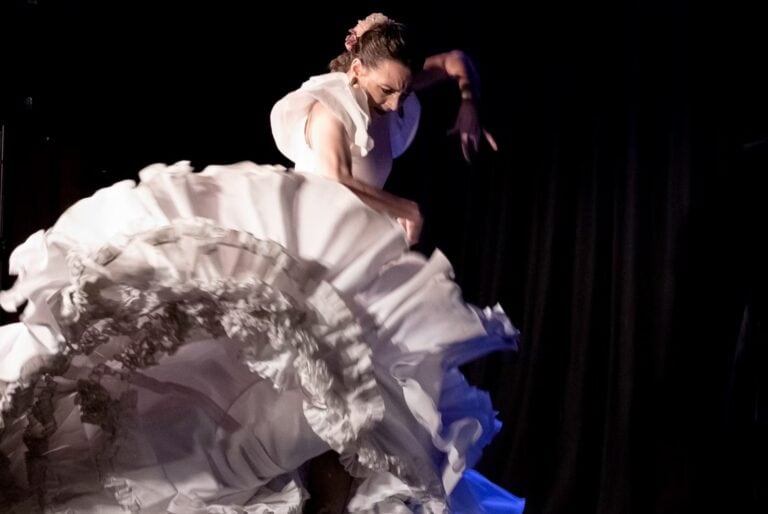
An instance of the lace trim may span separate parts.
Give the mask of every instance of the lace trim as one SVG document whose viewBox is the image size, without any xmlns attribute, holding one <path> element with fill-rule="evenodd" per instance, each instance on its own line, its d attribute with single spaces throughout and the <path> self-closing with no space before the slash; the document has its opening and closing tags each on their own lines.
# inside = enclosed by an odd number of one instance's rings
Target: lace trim
<svg viewBox="0 0 768 514">
<path fill-rule="evenodd" d="M 219 228 L 201 220 L 177 222 L 168 227 L 135 237 L 131 245 L 196 245 L 198 253 L 212 253 L 221 244 L 254 254 L 258 276 L 208 279 L 174 263 L 168 270 L 160 271 L 140 261 L 126 267 L 130 272 L 116 273 L 110 268 L 122 257 L 120 249 L 108 246 L 100 250 L 90 261 L 75 253 L 70 256 L 73 284 L 61 292 L 60 320 L 66 339 L 64 354 L 89 353 L 120 337 L 121 344 L 106 364 L 115 372 L 128 372 L 154 365 L 162 355 L 172 354 L 188 340 L 201 337 L 228 338 L 246 343 L 241 360 L 252 371 L 272 381 L 277 388 L 300 386 L 305 394 L 305 411 L 313 429 L 337 451 L 347 451 L 361 433 L 382 417 L 384 408 L 372 370 L 369 345 L 365 341 L 362 329 L 349 309 L 330 284 L 312 280 L 309 271 L 274 242 L 258 240 L 242 232 Z M 323 358 L 332 352 L 334 359 Z"/>
<path fill-rule="evenodd" d="M 15 432 L 20 441 L 12 441 L 18 444 L 22 444 L 26 449 L 23 460 L 25 483 L 18 483 L 11 470 L 11 461 L 4 452 L 0 452 L 0 482 L 2 489 L 0 496 L 0 506 L 12 505 L 18 508 L 22 503 L 37 506 L 45 504 L 48 477 L 46 453 L 49 449 L 48 438 L 58 428 L 54 416 L 54 398 L 58 387 L 52 376 L 45 374 L 22 394 L 17 395 L 18 405 L 14 405 L 14 411 L 25 414 L 23 429 Z M 17 384 L 12 384 L 10 394 L 21 390 Z"/>
<path fill-rule="evenodd" d="M 104 378 L 126 384 L 132 372 L 154 365 L 164 355 L 172 354 L 188 341 L 209 338 L 231 339 L 243 343 L 241 358 L 244 365 L 279 388 L 300 387 L 305 394 L 304 413 L 312 429 L 343 457 L 346 467 L 358 477 L 386 470 L 410 484 L 422 484 L 425 480 L 404 461 L 383 451 L 368 434 L 385 410 L 373 372 L 368 335 L 333 286 L 315 278 L 315 271 L 286 254 L 284 249 L 274 242 L 259 240 L 248 234 L 215 226 L 206 220 L 179 220 L 169 226 L 133 236 L 119 245 L 107 245 L 90 257 L 72 251 L 68 258 L 72 282 L 50 303 L 65 336 L 57 358 L 28 373 L 25 381 L 7 385 L 1 395 L 6 417 L 16 418 L 28 412 L 23 402 L 43 376 L 64 374 L 74 359 L 84 355 L 93 362 L 89 376 L 78 381 L 77 401 L 84 421 L 100 426 L 112 439 L 119 425 L 120 400 L 99 384 Z M 250 253 L 249 267 L 233 275 L 212 274 L 180 261 L 185 255 L 211 256 L 222 248 Z M 437 496 L 425 494 L 424 502 L 436 501 Z M 171 246 L 183 250 L 174 257 Z M 160 258 L 147 260 L 147 251 Z"/>
<path fill-rule="evenodd" d="M 212 514 L 300 514 L 304 503 L 308 496 L 305 490 L 293 480 L 289 481 L 281 487 L 275 488 L 273 483 L 268 484 L 263 488 L 243 506 L 235 505 L 212 504 L 206 505 L 201 499 L 179 492 L 173 497 L 166 509 L 169 512 L 188 512 Z M 104 482 L 105 489 L 111 491 L 122 508 L 131 513 L 139 513 L 142 509 L 142 505 L 134 490 L 135 481 L 122 477 L 111 477 Z"/>
<path fill-rule="evenodd" d="M 338 452 L 356 452 L 359 436 L 383 416 L 384 407 L 372 370 L 370 352 L 363 329 L 331 284 L 314 279 L 312 269 L 289 256 L 277 242 L 259 240 L 249 234 L 215 226 L 207 220 L 180 220 L 166 227 L 133 236 L 117 245 L 105 245 L 91 257 L 73 251 L 67 256 L 72 282 L 51 302 L 65 337 L 56 359 L 40 364 L 26 374 L 25 380 L 4 386 L 1 399 L 5 418 L 19 418 L 28 408 L 27 398 L 42 375 L 64 375 L 74 356 L 98 354 L 102 362 L 94 367 L 90 377 L 79 384 L 84 420 L 105 427 L 114 425 L 115 406 L 97 383 L 106 373 L 125 381 L 131 372 L 154 365 L 164 355 L 175 353 L 186 341 L 203 337 L 227 338 L 245 343 L 241 361 L 252 371 L 273 382 L 276 388 L 301 387 L 305 394 L 304 408 L 313 430 Z M 210 255 L 222 247 L 252 253 L 250 267 L 238 276 L 209 278 L 193 269 L 185 269 L 185 262 L 170 262 L 162 269 L 147 262 L 146 251 L 162 254 L 171 245 L 199 255 Z M 324 359 L 332 352 L 334 359 Z"/>
</svg>

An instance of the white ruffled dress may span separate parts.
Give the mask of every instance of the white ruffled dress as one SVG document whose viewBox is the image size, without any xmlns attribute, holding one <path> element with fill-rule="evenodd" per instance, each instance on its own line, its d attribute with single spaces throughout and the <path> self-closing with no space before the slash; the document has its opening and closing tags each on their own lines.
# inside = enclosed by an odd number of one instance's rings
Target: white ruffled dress
<svg viewBox="0 0 768 514">
<path fill-rule="evenodd" d="M 0 298 L 6 311 L 24 306 L 21 321 L 0 327 L 0 511 L 14 513 L 299 513 L 306 498 L 302 464 L 331 448 L 338 452 L 356 484 L 347 509 L 352 513 L 486 512 L 476 495 L 483 478 L 466 472 L 500 427 L 487 394 L 468 385 L 457 366 L 491 351 L 515 348 L 517 333 L 499 308 L 481 310 L 463 302 L 449 263 L 439 251 L 429 259 L 408 250 L 401 226 L 390 218 L 369 208 L 342 185 L 312 173 L 311 162 L 304 160 L 305 173 L 247 162 L 193 171 L 187 162 L 150 166 L 140 171 L 139 182 L 121 181 L 69 207 L 52 228 L 34 234 L 11 254 L 10 270 L 18 279 Z M 312 98 L 337 106 L 350 120 L 359 159 L 382 158 L 362 135 L 368 122 L 366 108 L 339 73 L 315 78 L 277 103 L 272 115 L 276 139 L 283 152 L 296 127 L 285 125 Z M 413 119 L 390 145 L 403 151 L 416 128 Z M 368 171 L 384 177 L 379 159 Z"/>
</svg>

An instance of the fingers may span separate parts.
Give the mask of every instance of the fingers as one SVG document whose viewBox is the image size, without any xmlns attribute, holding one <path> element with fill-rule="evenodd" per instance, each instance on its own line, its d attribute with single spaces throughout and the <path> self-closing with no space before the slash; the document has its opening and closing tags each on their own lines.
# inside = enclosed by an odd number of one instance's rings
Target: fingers
<svg viewBox="0 0 768 514">
<path fill-rule="evenodd" d="M 415 245 L 418 241 L 419 234 L 417 228 L 414 223 L 406 218 L 398 217 L 397 220 L 404 230 L 406 235 L 406 240 L 409 246 Z"/>
<path fill-rule="evenodd" d="M 480 152 L 481 141 L 481 137 L 485 139 L 493 151 L 498 151 L 498 145 L 491 133 L 485 129 L 481 129 L 482 136 L 469 131 L 463 131 L 458 127 L 454 127 L 446 133 L 450 136 L 458 133 L 460 136 L 460 142 L 464 159 L 468 162 L 471 162 L 471 154 Z"/>
<path fill-rule="evenodd" d="M 409 246 L 413 246 L 417 244 L 419 241 L 419 234 L 415 231 L 413 227 L 407 227 L 406 230 L 406 238 L 409 245 Z"/>
<path fill-rule="evenodd" d="M 462 151 L 465 161 L 471 162 L 469 150 L 469 135 L 465 132 L 461 132 L 461 145 Z"/>
<path fill-rule="evenodd" d="M 487 130 L 483 129 L 483 134 L 485 138 L 491 147 L 494 151 L 498 151 L 498 146 L 494 138 L 493 137 Z"/>
<path fill-rule="evenodd" d="M 404 227 L 406 231 L 406 239 L 410 247 L 418 243 L 419 241 L 421 230 L 421 222 L 416 220 L 404 220 Z"/>
</svg>

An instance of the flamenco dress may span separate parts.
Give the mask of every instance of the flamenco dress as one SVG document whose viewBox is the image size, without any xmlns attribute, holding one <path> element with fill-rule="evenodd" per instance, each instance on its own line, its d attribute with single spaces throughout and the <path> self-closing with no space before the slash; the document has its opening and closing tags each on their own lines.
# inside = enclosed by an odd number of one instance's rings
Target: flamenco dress
<svg viewBox="0 0 768 514">
<path fill-rule="evenodd" d="M 518 333 L 499 307 L 481 309 L 464 302 L 447 258 L 437 250 L 430 258 L 409 250 L 402 227 L 395 220 L 366 206 L 347 188 L 316 173 L 303 142 L 303 120 L 312 101 L 322 101 L 343 119 L 354 143 L 353 171 L 359 179 L 381 187 L 394 157 L 406 149 L 418 124 L 418 102 L 410 101 L 405 115 L 374 126 L 364 101 L 339 73 L 315 77 L 277 103 L 271 116 L 277 146 L 297 164 L 294 169 L 243 162 L 194 171 L 188 162 L 149 165 L 138 173 L 139 181 L 125 180 L 102 189 L 68 208 L 52 227 L 34 234 L 12 252 L 9 271 L 18 278 L 0 299 L 7 312 L 23 308 L 20 321 L 0 327 L 0 511 L 12 513 L 299 513 L 307 498 L 305 464 L 332 448 L 355 481 L 347 510 L 357 513 L 521 512 L 524 503 L 470 470 L 500 427 L 487 393 L 468 385 L 458 366 L 492 351 L 516 349 Z M 372 138 L 386 129 L 391 133 L 375 146 Z"/>
</svg>

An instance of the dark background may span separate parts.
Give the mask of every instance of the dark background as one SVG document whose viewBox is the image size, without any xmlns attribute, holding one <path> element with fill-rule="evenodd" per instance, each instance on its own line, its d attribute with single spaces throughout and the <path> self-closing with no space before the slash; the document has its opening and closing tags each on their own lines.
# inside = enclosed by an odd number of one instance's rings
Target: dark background
<svg viewBox="0 0 768 514">
<path fill-rule="evenodd" d="M 460 47 L 473 57 L 482 78 L 483 119 L 501 147 L 495 154 L 486 147 L 470 166 L 463 162 L 457 141 L 447 136 L 459 98 L 454 86 L 440 85 L 422 96 L 423 124 L 414 145 L 396 164 L 387 189 L 420 201 L 426 220 L 421 252 L 440 248 L 451 259 L 468 301 L 484 306 L 499 302 L 523 333 L 521 353 L 485 358 L 465 368 L 471 381 L 490 391 L 505 426 L 478 466 L 490 478 L 527 500 L 526 513 L 681 513 L 707 511 L 743 513 L 768 512 L 767 350 L 765 332 L 766 205 L 761 178 L 768 168 L 768 84 L 761 79 L 767 46 L 756 2 L 714 2 L 707 8 L 686 1 L 533 2 L 505 5 L 485 0 L 450 5 L 439 2 L 338 2 L 310 7 L 292 3 L 267 4 L 202 0 L 198 2 L 4 0 L 0 13 L 3 146 L 3 286 L 11 285 L 5 271 L 9 251 L 37 229 L 49 226 L 73 201 L 155 162 L 231 163 L 243 160 L 288 164 L 276 150 L 269 131 L 269 111 L 276 100 L 324 67 L 341 50 L 346 30 L 370 12 L 380 10 L 417 28 L 430 52 Z"/>
</svg>

